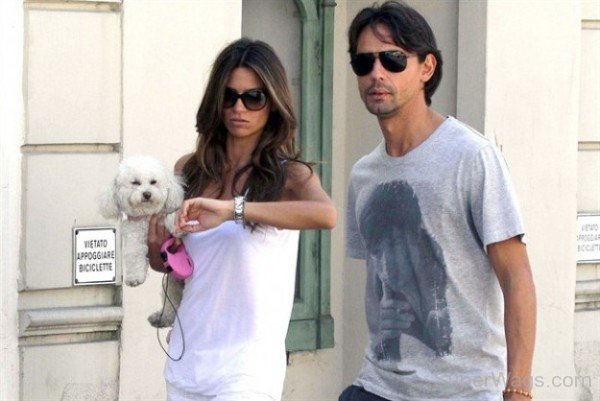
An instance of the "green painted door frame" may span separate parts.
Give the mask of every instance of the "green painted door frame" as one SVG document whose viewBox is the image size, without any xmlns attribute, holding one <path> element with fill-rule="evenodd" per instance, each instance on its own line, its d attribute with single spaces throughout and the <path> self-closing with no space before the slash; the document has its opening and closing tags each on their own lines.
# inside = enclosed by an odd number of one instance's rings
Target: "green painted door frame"
<svg viewBox="0 0 600 401">
<path fill-rule="evenodd" d="M 302 20 L 302 86 L 300 120 L 300 142 L 303 160 L 318 162 L 315 171 L 319 173 L 323 185 L 327 192 L 331 194 L 331 153 L 333 48 L 334 0 L 295 0 Z M 306 230 L 301 235 L 299 258 L 297 292 L 286 344 L 288 351 L 307 350 L 333 347 L 333 320 L 330 314 L 330 231 Z"/>
</svg>

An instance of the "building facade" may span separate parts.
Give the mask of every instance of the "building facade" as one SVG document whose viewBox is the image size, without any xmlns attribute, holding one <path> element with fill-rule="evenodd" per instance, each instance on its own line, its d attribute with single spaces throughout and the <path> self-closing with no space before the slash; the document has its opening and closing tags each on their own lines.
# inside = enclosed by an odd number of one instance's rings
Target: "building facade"
<svg viewBox="0 0 600 401">
<path fill-rule="evenodd" d="M 194 118 L 213 59 L 225 44 L 243 35 L 270 41 L 285 61 L 300 114 L 300 142 L 307 158 L 322 161 L 319 172 L 341 215 L 345 209 L 346 182 L 351 166 L 381 140 L 376 119 L 363 108 L 348 61 L 346 31 L 354 15 L 370 0 L 50 0 L 0 1 L 0 88 L 0 205 L 1 230 L 0 245 L 1 327 L 0 400 L 163 400 L 165 393 L 162 371 L 165 356 L 145 318 L 160 307 L 160 275 L 151 274 L 144 285 L 134 288 L 123 285 L 118 257 L 115 280 L 107 284 L 73 285 L 74 228 L 119 227 L 98 215 L 95 194 L 108 183 L 121 158 L 135 154 L 151 154 L 170 164 L 195 146 Z M 454 115 L 496 141 L 506 158 L 520 199 L 527 232 L 527 242 L 538 293 L 538 330 L 534 369 L 536 400 L 600 400 L 600 266 L 596 263 L 577 263 L 577 215 L 600 215 L 600 3 L 594 0 L 513 1 L 507 0 L 409 0 L 431 22 L 444 56 L 444 77 L 432 105 L 443 114 Z M 332 400 L 356 377 L 367 341 L 363 301 L 365 271 L 361 264 L 344 256 L 344 220 L 330 233 L 306 232 L 299 266 L 297 298 L 288 338 L 289 362 L 284 393 L 285 401 Z M 117 256 L 121 245 L 117 234 Z"/>
</svg>

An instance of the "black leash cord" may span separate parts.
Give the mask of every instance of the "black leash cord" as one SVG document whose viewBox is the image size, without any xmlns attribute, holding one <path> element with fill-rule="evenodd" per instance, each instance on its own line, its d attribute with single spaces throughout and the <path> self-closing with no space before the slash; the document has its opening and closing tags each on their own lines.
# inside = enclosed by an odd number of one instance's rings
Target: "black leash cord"
<svg viewBox="0 0 600 401">
<path fill-rule="evenodd" d="M 161 311 L 160 320 L 161 320 L 164 313 L 167 300 L 175 312 L 175 317 L 180 329 L 182 342 L 182 347 L 181 354 L 177 358 L 173 358 L 165 348 L 162 343 L 159 333 L 159 327 L 156 328 L 156 333 L 158 342 L 160 346 L 166 355 L 173 361 L 180 361 L 185 353 L 185 339 L 181 322 L 179 318 L 177 309 L 169 297 L 167 292 L 169 277 L 169 273 L 165 273 L 162 280 L 162 286 L 165 296 L 163 302 L 163 306 Z"/>
</svg>

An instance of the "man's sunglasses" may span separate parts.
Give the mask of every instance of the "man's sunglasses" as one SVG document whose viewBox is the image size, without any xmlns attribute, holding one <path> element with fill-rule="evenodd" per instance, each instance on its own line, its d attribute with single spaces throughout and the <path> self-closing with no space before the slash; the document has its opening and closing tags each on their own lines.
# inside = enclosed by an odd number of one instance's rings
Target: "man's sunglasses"
<svg viewBox="0 0 600 401">
<path fill-rule="evenodd" d="M 376 58 L 379 58 L 381 65 L 388 71 L 396 73 L 404 71 L 406 69 L 408 56 L 404 53 L 398 50 L 389 50 L 391 51 L 386 51 L 371 53 L 360 53 L 351 55 L 351 65 L 354 72 L 357 76 L 363 76 L 369 74 L 373 69 Z"/>
<path fill-rule="evenodd" d="M 267 102 L 267 95 L 260 89 L 253 89 L 245 91 L 240 94 L 231 88 L 227 87 L 224 92 L 223 103 L 223 108 L 231 108 L 236 104 L 238 99 L 241 99 L 244 106 L 247 110 L 257 111 L 262 109 L 266 106 Z"/>
</svg>

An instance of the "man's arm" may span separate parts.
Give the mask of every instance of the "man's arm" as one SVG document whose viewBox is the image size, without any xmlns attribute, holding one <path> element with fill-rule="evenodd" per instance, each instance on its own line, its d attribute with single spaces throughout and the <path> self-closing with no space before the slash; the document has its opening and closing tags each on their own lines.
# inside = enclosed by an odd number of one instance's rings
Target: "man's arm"
<svg viewBox="0 0 600 401">
<path fill-rule="evenodd" d="M 531 391 L 531 368 L 535 341 L 536 323 L 536 293 L 526 248 L 517 236 L 510 239 L 489 245 L 487 249 L 490 261 L 498 278 L 504 296 L 505 312 L 505 331 L 507 346 L 507 356 L 508 380 L 505 387 L 527 391 Z M 524 400 L 529 399 L 522 394 L 508 393 L 504 395 L 504 400 Z"/>
</svg>

